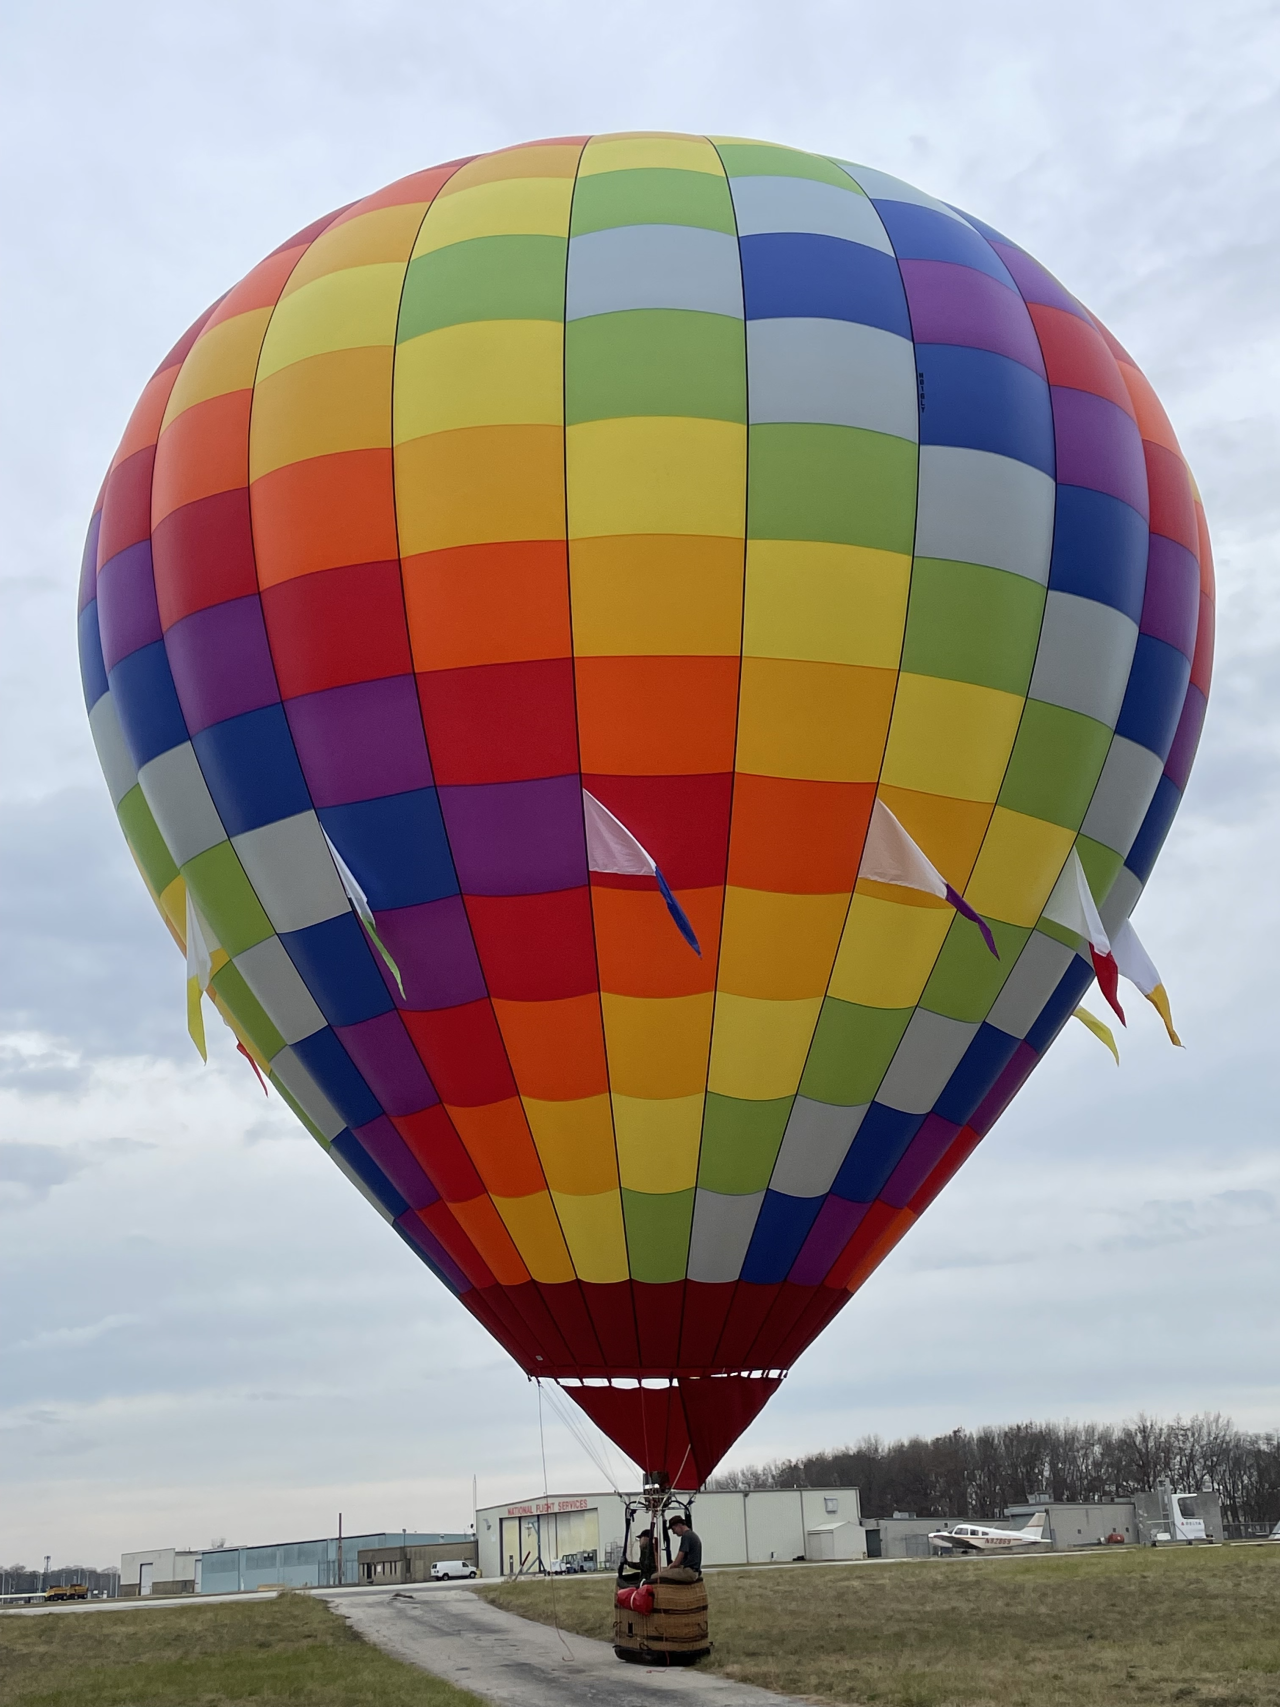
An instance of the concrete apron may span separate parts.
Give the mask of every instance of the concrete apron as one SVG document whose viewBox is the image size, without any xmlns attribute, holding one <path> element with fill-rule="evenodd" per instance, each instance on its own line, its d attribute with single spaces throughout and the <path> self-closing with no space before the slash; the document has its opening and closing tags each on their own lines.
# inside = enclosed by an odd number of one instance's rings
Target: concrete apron
<svg viewBox="0 0 1280 1707">
<path fill-rule="evenodd" d="M 501 1612 L 468 1590 L 459 1588 L 450 1592 L 405 1590 L 357 1598 L 320 1593 L 361 1635 L 388 1654 L 415 1665 L 503 1707 L 659 1707 L 662 1703 L 724 1707 L 796 1707 L 797 1698 L 730 1681 L 692 1667 L 650 1669 L 617 1660 L 610 1645 Z M 601 1595 L 611 1594 L 611 1587 L 601 1584 Z"/>
</svg>

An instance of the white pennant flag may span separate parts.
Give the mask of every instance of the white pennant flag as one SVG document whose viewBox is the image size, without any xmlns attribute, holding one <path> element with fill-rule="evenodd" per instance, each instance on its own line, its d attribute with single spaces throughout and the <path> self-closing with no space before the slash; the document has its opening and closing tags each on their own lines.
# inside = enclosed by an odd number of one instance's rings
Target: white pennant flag
<svg viewBox="0 0 1280 1707">
<path fill-rule="evenodd" d="M 991 954 L 999 958 L 993 934 L 984 919 L 942 876 L 883 801 L 877 798 L 874 803 L 858 875 L 862 879 L 919 890 L 945 900 L 964 917 L 977 925 Z"/>
<path fill-rule="evenodd" d="M 212 975 L 211 956 L 188 888 L 186 895 L 186 965 L 187 1019 L 189 1033 L 203 1059 L 207 1061 L 207 1049 L 202 1010 L 202 995 L 208 989 Z"/>
<path fill-rule="evenodd" d="M 1074 846 L 1041 915 L 1086 940 L 1100 991 L 1123 1025 L 1127 1023 L 1118 996 L 1117 981 L 1119 969 L 1078 852 Z"/>
<path fill-rule="evenodd" d="M 405 993 L 399 968 L 379 936 L 374 917 L 365 892 L 325 830 L 321 827 L 326 843 L 344 891 L 380 955 L 392 974 L 402 997 Z"/>
<path fill-rule="evenodd" d="M 1112 947 L 1119 972 L 1138 988 L 1159 1013 L 1171 1042 L 1178 1047 L 1183 1047 L 1173 1025 L 1169 999 L 1160 975 L 1143 946 L 1131 922 L 1126 920 L 1117 932 Z"/>
<path fill-rule="evenodd" d="M 693 928 L 653 857 L 625 825 L 584 788 L 583 798 L 588 870 L 600 873 L 653 877 L 675 924 L 687 942 L 700 957 L 701 949 Z"/>
</svg>

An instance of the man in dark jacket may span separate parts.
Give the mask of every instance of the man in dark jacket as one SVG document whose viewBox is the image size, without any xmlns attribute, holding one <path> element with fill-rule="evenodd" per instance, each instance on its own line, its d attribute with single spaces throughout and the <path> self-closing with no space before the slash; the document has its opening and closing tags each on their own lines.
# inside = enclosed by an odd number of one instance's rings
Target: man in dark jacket
<svg viewBox="0 0 1280 1707">
<path fill-rule="evenodd" d="M 638 1553 L 635 1565 L 629 1560 L 624 1559 L 618 1573 L 619 1584 L 636 1586 L 650 1580 L 658 1569 L 658 1560 L 654 1530 L 651 1525 L 647 1530 L 642 1531 L 638 1538 Z"/>
</svg>

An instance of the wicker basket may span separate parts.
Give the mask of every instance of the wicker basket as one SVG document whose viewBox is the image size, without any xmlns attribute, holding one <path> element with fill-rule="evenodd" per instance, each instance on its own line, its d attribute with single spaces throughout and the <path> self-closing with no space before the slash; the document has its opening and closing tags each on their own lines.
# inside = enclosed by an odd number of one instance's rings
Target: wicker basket
<svg viewBox="0 0 1280 1707">
<path fill-rule="evenodd" d="M 686 1584 L 662 1582 L 654 1585 L 655 1604 L 651 1615 L 643 1616 L 627 1608 L 614 1606 L 614 1651 L 620 1659 L 641 1663 L 689 1664 L 705 1656 L 710 1650 L 708 1635 L 708 1603 L 704 1581 Z"/>
</svg>

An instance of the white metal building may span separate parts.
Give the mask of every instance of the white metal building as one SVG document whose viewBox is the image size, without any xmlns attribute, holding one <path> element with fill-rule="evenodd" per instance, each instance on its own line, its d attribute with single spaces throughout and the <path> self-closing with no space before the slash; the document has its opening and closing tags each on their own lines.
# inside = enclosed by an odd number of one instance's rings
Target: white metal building
<svg viewBox="0 0 1280 1707">
<path fill-rule="evenodd" d="M 860 1521 L 858 1490 L 850 1488 L 800 1489 L 702 1492 L 692 1497 L 693 1526 L 703 1541 L 703 1566 L 866 1557 L 866 1544 Z M 586 1494 L 544 1496 L 480 1509 L 476 1514 L 480 1570 L 484 1577 L 525 1573 L 571 1553 L 594 1552 L 602 1569 L 612 1567 L 619 1557 L 624 1533 L 624 1497 L 612 1491 Z"/>
<path fill-rule="evenodd" d="M 120 1597 L 143 1596 L 169 1596 L 197 1592 L 199 1585 L 199 1554 L 197 1550 L 179 1550 L 172 1548 L 160 1548 L 122 1554 L 120 1570 Z"/>
</svg>

